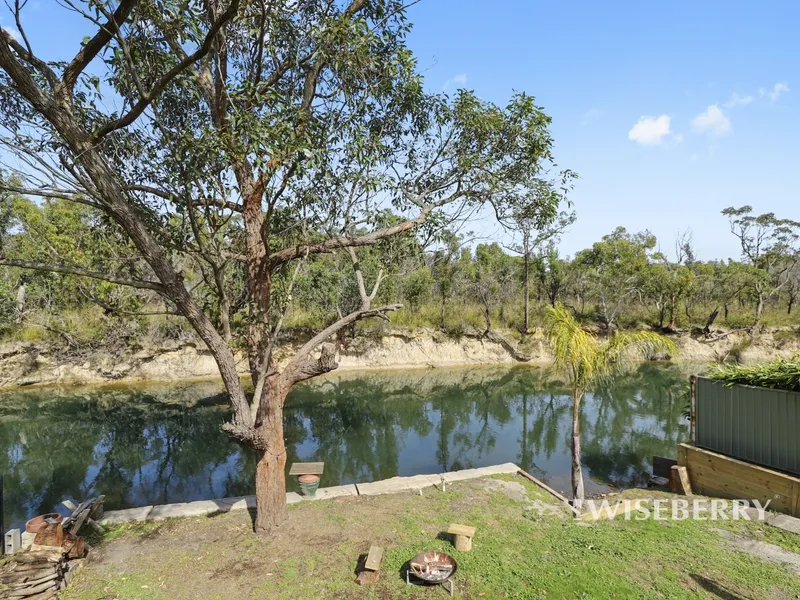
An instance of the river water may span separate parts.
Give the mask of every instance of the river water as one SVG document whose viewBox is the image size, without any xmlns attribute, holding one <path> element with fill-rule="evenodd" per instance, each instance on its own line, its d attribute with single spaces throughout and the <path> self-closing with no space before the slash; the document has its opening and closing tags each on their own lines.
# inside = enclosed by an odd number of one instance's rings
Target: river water
<svg viewBox="0 0 800 600">
<path fill-rule="evenodd" d="M 294 388 L 287 401 L 284 420 L 289 464 L 296 461 L 325 461 L 324 486 L 514 462 L 559 490 L 569 491 L 571 401 L 561 381 L 546 369 L 528 367 L 472 368 L 340 373 Z M 80 500 L 92 494 L 105 494 L 107 509 L 253 494 L 254 456 L 219 431 L 229 414 L 220 383 L 202 383 L 147 386 L 40 389 L 0 393 L 0 472 L 4 477 L 5 527 L 20 526 L 28 517 L 50 511 L 64 498 Z M 647 484 L 652 455 L 675 456 L 677 443 L 688 438 L 688 424 L 682 417 L 688 373 L 676 366 L 645 363 L 584 399 L 582 411 L 583 463 L 587 494 Z M 297 489 L 293 479 L 288 479 L 288 490 Z"/>
</svg>

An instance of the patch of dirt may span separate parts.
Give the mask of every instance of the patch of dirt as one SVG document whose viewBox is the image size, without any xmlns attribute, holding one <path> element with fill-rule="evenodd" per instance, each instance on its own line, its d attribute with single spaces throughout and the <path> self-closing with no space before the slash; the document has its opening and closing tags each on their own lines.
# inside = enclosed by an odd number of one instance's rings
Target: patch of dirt
<svg viewBox="0 0 800 600">
<path fill-rule="evenodd" d="M 551 503 L 544 502 L 538 499 L 533 499 L 529 497 L 525 486 L 519 482 L 496 479 L 478 479 L 471 482 L 471 486 L 493 493 L 502 493 L 514 500 L 524 504 L 528 510 L 534 512 L 538 516 L 558 516 L 563 518 L 567 516 L 564 507 L 555 500 Z"/>
<path fill-rule="evenodd" d="M 213 516 L 168 521 L 143 534 L 126 535 L 103 544 L 93 551 L 89 568 L 95 581 L 137 573 L 147 573 L 149 578 L 161 581 L 160 592 L 171 600 L 192 600 L 200 598 L 231 600 L 252 597 L 264 598 L 273 596 L 262 592 L 272 579 L 298 577 L 349 578 L 359 556 L 373 545 L 389 548 L 400 544 L 403 531 L 397 526 L 397 516 L 408 513 L 410 503 L 421 504 L 418 510 L 426 510 L 425 505 L 438 503 L 439 497 L 420 497 L 417 492 L 378 496 L 362 496 L 331 502 L 304 503 L 301 510 L 290 510 L 288 520 L 271 536 L 255 536 L 252 532 L 252 516 L 244 511 Z M 422 526 L 434 536 L 447 524 L 431 523 Z M 361 598 L 360 587 L 352 592 Z"/>
<path fill-rule="evenodd" d="M 749 554 L 770 562 L 784 565 L 791 571 L 797 575 L 800 575 L 800 554 L 796 554 L 776 545 L 739 536 L 729 531 L 721 529 L 714 529 L 720 536 L 730 540 L 730 547 L 735 550 Z"/>
<path fill-rule="evenodd" d="M 477 480 L 473 480 L 474 486 L 492 492 L 501 492 L 513 499 L 520 502 L 528 502 L 529 500 L 526 489 L 522 483 L 495 479 L 481 479 Z"/>
</svg>

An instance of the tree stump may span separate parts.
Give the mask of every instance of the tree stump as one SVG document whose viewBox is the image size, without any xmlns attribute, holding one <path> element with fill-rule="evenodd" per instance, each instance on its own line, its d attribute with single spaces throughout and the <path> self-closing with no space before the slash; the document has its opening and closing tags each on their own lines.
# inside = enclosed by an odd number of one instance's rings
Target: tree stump
<svg viewBox="0 0 800 600">
<path fill-rule="evenodd" d="M 472 547 L 472 538 L 474 537 L 476 530 L 474 527 L 456 524 L 451 524 L 448 529 L 448 532 L 454 536 L 454 544 L 456 549 L 463 552 L 469 552 Z"/>
</svg>

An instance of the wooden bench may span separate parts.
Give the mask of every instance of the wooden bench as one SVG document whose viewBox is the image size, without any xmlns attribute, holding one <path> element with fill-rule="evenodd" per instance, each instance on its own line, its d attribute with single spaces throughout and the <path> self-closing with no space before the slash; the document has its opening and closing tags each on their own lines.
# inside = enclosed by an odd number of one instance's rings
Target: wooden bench
<svg viewBox="0 0 800 600">
<path fill-rule="evenodd" d="M 365 559 L 363 567 L 357 576 L 356 581 L 359 585 L 367 585 L 375 583 L 378 579 L 380 569 L 383 561 L 384 549 L 377 546 L 371 546 Z"/>
<path fill-rule="evenodd" d="M 457 524 L 449 524 L 448 533 L 454 535 L 455 546 L 458 551 L 469 552 L 472 546 L 472 539 L 475 535 L 476 529 L 475 527 Z"/>
<path fill-rule="evenodd" d="M 322 475 L 324 468 L 324 462 L 311 462 L 307 463 L 292 463 L 289 473 L 290 476 L 311 475 Z"/>
</svg>

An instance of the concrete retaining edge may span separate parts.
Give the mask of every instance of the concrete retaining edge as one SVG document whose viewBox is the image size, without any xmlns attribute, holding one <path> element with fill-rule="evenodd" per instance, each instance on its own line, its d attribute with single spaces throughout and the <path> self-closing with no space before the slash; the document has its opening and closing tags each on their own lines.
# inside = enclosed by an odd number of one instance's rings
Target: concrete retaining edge
<svg viewBox="0 0 800 600">
<path fill-rule="evenodd" d="M 511 462 L 498 465 L 436 474 L 396 477 L 380 481 L 343 485 L 318 489 L 315 498 L 309 498 L 292 491 L 286 494 L 287 504 L 328 499 L 347 496 L 372 495 L 388 494 L 419 490 L 426 487 L 437 486 L 457 481 L 473 479 L 500 474 L 515 474 L 521 469 Z M 106 512 L 100 524 L 113 525 L 132 522 L 157 521 L 172 518 L 201 516 L 223 512 L 242 510 L 255 507 L 255 496 L 238 497 L 139 507 Z"/>
</svg>

